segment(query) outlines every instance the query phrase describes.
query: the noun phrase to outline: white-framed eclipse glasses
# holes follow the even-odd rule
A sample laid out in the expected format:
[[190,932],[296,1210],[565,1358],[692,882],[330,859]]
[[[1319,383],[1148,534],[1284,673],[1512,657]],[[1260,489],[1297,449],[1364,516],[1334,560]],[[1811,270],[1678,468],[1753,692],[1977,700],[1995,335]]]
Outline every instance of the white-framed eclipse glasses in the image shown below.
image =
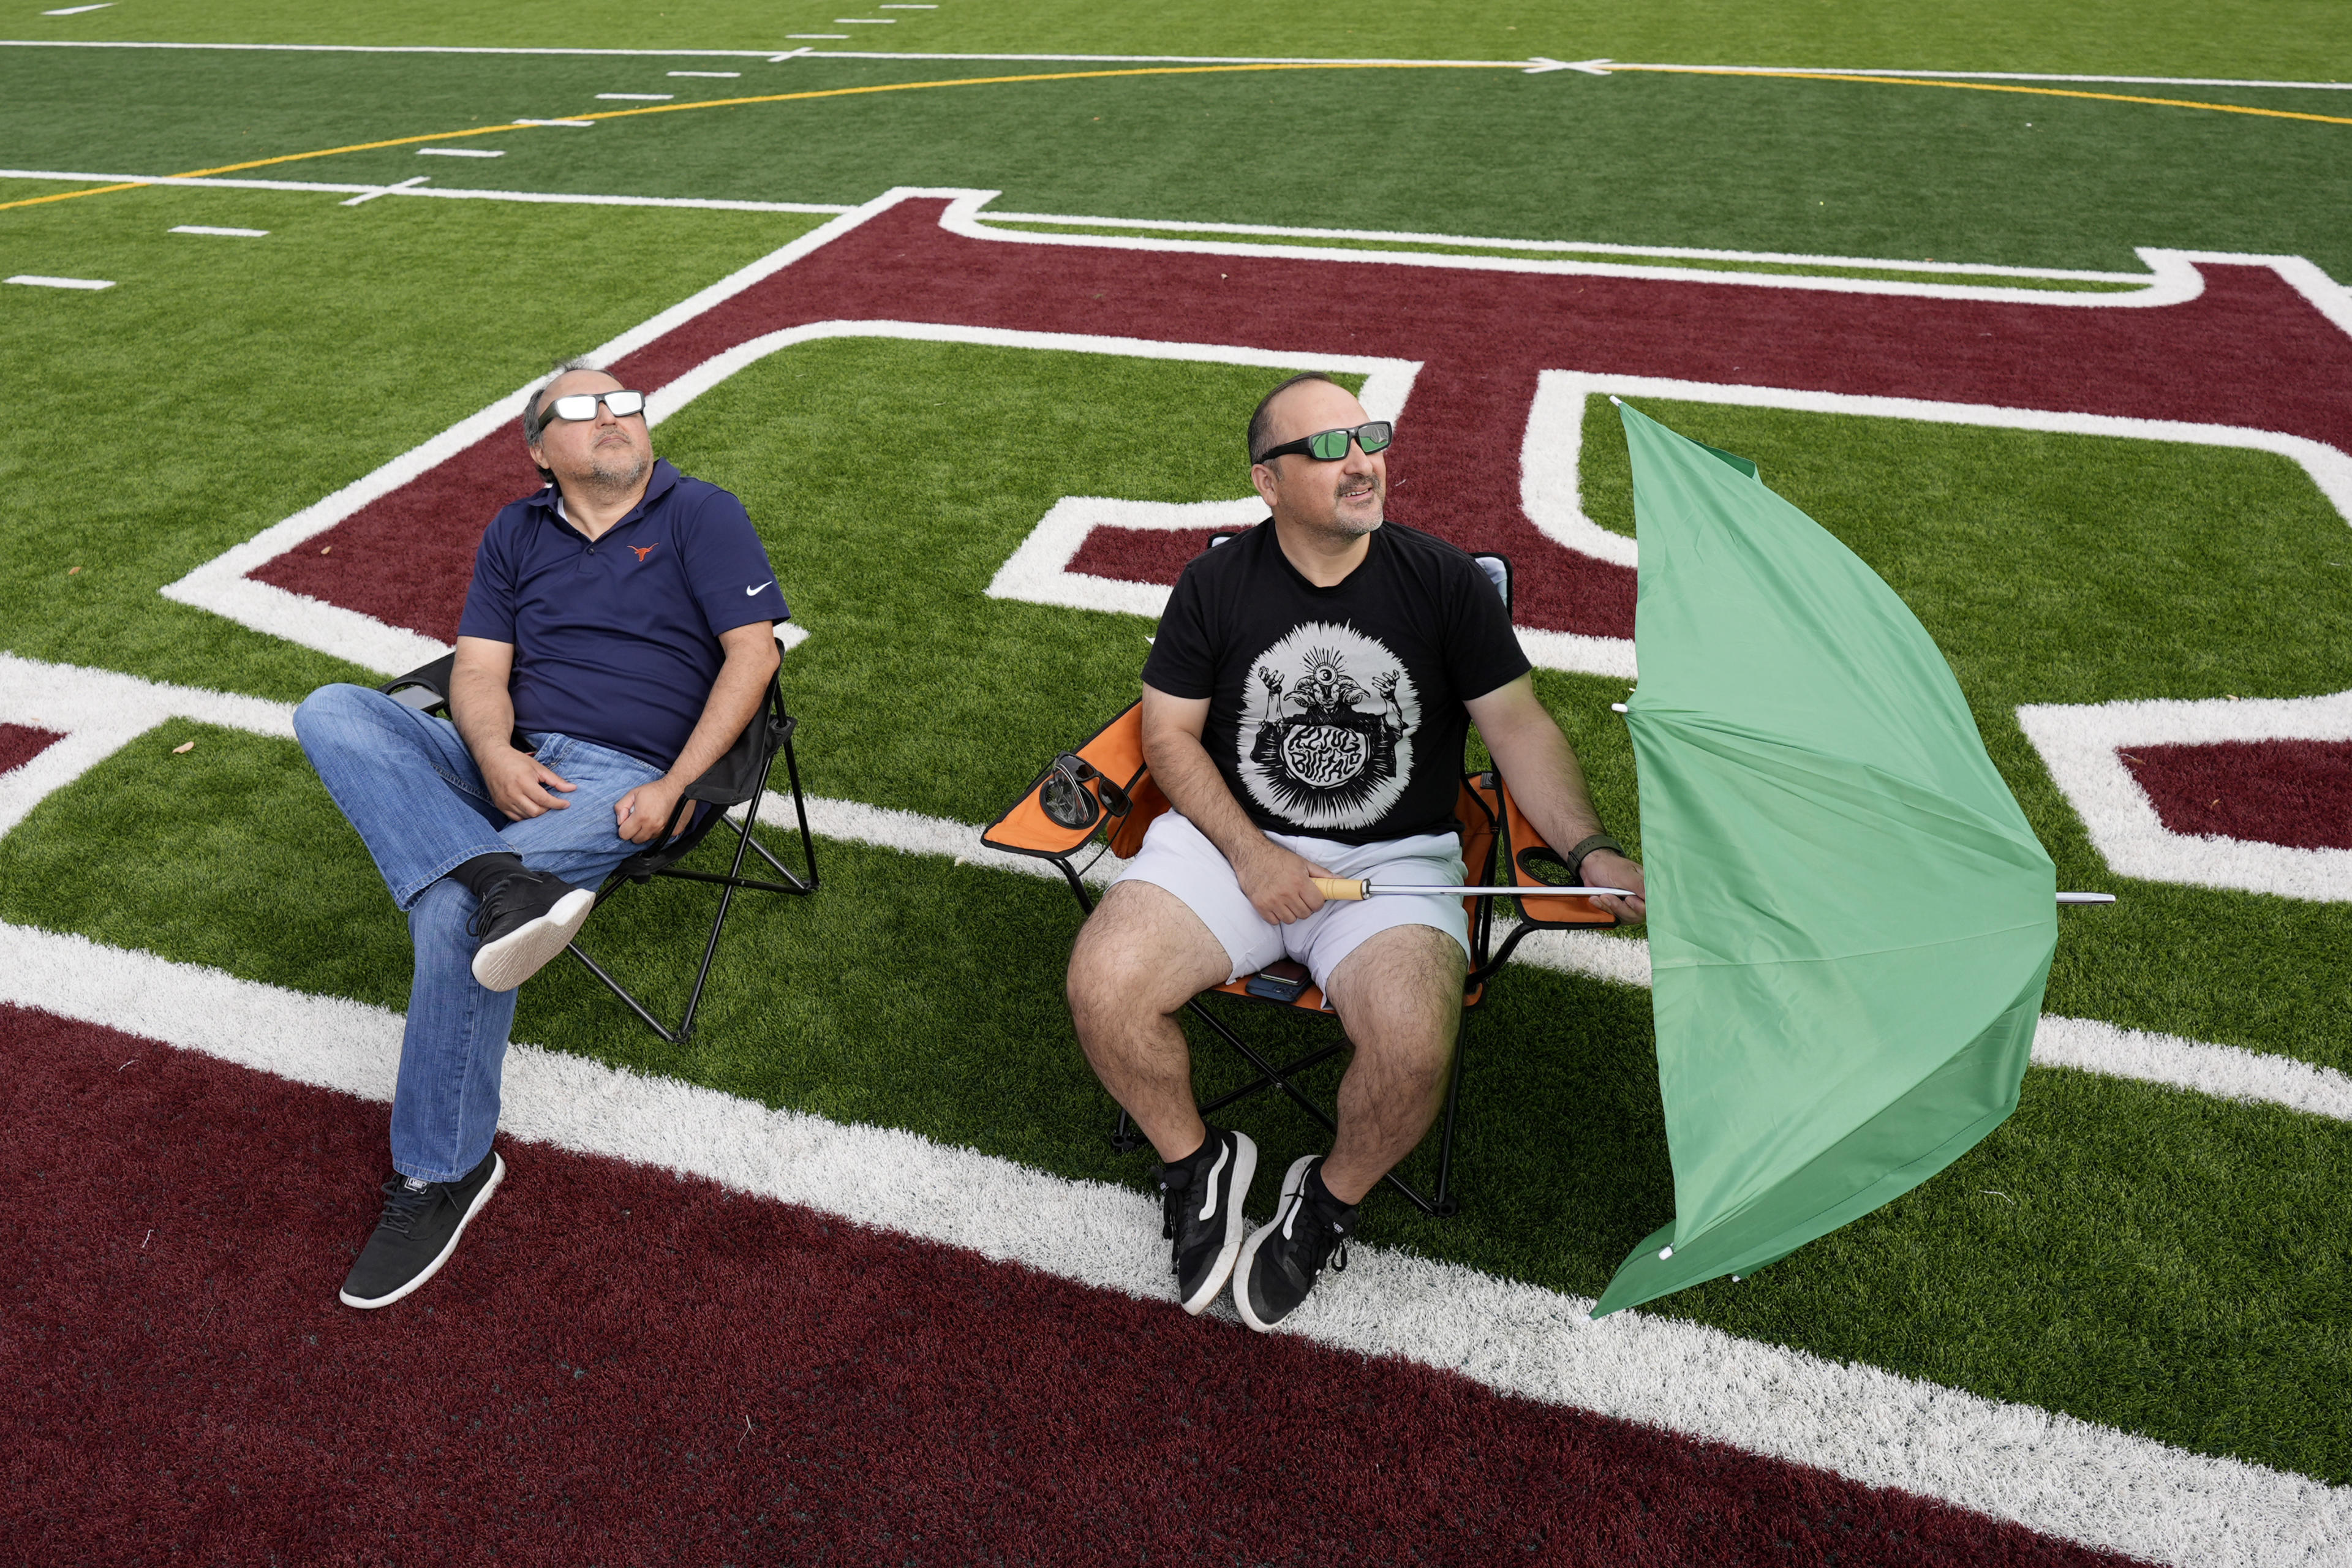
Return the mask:
[[553,399],[548,406],[552,417],[572,422],[583,421],[594,417],[597,404],[601,401],[614,417],[624,417],[642,414],[646,395],[638,391],[614,390],[605,393],[568,395]]

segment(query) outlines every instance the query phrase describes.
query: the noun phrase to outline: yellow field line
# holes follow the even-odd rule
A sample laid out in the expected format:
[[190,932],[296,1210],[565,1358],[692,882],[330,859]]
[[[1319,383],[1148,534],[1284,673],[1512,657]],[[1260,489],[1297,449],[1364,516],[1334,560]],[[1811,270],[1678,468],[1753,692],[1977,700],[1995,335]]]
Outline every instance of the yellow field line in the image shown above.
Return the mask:
[[2011,84],[1756,68],[1640,65],[1611,66],[1609,71],[1743,76],[1882,85],[1899,85],[2013,93],[2179,108],[2352,126],[2352,118],[2257,107]]
[[[905,82],[666,104],[629,110],[596,111],[566,118],[590,121],[712,108],[814,100],[931,89],[1167,75],[1341,69],[1526,69],[1513,63],[1447,62],[1301,62],[1136,68]],[[1756,68],[1637,65],[1609,67],[1611,71],[1754,77],[1990,91],[2169,107],[2352,126],[2352,118],[2257,107],[2011,84]],[[260,159],[188,172],[171,178],[209,177],[293,162],[402,145],[532,130],[542,127],[504,124],[403,137]],[[134,181],[0,204],[0,211],[136,188],[145,184]]]
[[[1345,62],[1141,68],[904,82],[668,104],[632,110],[600,111],[564,117],[571,120],[593,121],[719,107],[814,100],[929,89],[1141,76],[1317,69],[1359,69],[1495,68],[1473,63]],[[508,123],[457,131],[402,137],[255,160],[181,174],[171,178],[209,177],[282,163],[414,143],[542,129],[539,127]],[[103,186],[0,204],[0,211],[143,186],[143,182]]]

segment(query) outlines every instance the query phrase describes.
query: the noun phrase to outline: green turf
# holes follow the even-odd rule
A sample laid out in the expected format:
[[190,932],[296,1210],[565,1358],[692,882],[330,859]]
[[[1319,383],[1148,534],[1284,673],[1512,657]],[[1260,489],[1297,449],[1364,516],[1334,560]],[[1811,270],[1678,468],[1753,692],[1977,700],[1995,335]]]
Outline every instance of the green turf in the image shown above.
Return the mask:
[[[350,671],[315,654],[159,597],[161,586],[444,429],[566,356],[590,348],[823,221],[788,215],[379,201],[347,209],[333,195],[154,188],[0,215],[0,277],[23,272],[117,280],[103,293],[0,287],[0,331],[16,404],[0,468],[0,647],[30,658],[119,668],[154,679],[289,700]],[[184,223],[269,229],[259,240],[170,234]]]
[[[2034,1071],[2014,1120],[1928,1185],[1740,1285],[1720,1281],[1668,1300],[1663,1310],[1742,1334],[1896,1371],[2334,1480],[2352,1479],[2352,1352],[2340,1264],[2352,1237],[2338,1195],[2352,1126],[2074,1074]],[[524,992],[516,1037],[839,1120],[897,1126],[1068,1175],[1143,1184],[1146,1159],[1113,1155],[1105,1142],[1111,1109],[1079,1060],[1058,986],[1076,910],[1057,883],[824,841],[822,891],[808,900],[747,900],[733,921],[695,1042],[663,1047],[573,965],[553,967]],[[0,841],[0,919],[72,931],[286,986],[402,1006],[406,935],[365,858],[291,744],[176,721],[140,738]],[[1672,1207],[1643,992],[1520,967],[1505,975],[1471,1025],[1460,1215],[1433,1223],[1383,1194],[1367,1208],[1366,1238],[1586,1295]],[[709,890],[674,883],[624,896],[590,926],[591,947],[667,1014],[681,1005]],[[1319,1146],[1317,1131],[1289,1109],[1260,1100],[1234,1118],[1276,1167]],[[1324,1025],[1252,1008],[1255,1020],[1296,1041]],[[1204,1095],[1236,1080],[1231,1064],[1213,1060],[1200,1074]],[[1428,1178],[1426,1149],[1406,1169]]]
[[[953,88],[655,114],[577,128],[515,128],[462,144],[503,151],[496,162],[425,157],[410,145],[271,166],[257,177],[389,183],[425,174],[443,185],[852,204],[898,183],[997,189],[1007,211],[1299,226],[2132,271],[2140,245],[2307,255],[2339,278],[2352,277],[2352,232],[2336,216],[2352,200],[2352,128],[2136,105],[1836,82],[1682,77],[1318,71],[1124,79]],[[166,174],[403,136],[606,110],[598,90],[672,90],[671,61],[436,57],[0,50],[0,135],[14,168]],[[751,64],[725,95],[799,91],[969,74],[961,65],[803,61]],[[2246,100],[2302,106],[2315,94],[2249,92]]]
[[1298,1],[1185,0],[1144,8],[1053,0],[988,4],[954,0],[887,26],[837,26],[838,0],[669,0],[651,6],[612,0],[528,0],[493,9],[439,0],[374,12],[330,12],[293,0],[144,0],[70,18],[26,16],[13,25],[15,37],[530,47],[793,48],[792,33],[851,35],[847,42],[814,42],[816,49],[982,50],[1369,57],[1582,59],[2266,77],[2305,80],[2352,76],[2352,45],[2330,0],[2251,0],[2189,7],[2158,0],[1979,0],[1975,3],[1691,0],[1667,7],[1575,0],[1465,6],[1442,0],[1414,0],[1342,11]]

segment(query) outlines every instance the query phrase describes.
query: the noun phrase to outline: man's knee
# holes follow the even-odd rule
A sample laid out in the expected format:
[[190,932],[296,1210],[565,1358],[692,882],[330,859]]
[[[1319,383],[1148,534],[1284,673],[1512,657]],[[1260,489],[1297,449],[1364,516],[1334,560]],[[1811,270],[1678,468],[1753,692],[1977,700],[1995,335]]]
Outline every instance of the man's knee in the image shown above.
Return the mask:
[[1433,1033],[1431,1043],[1440,1047],[1451,1040],[1458,1026],[1467,965],[1464,951],[1449,933],[1429,926],[1405,925],[1381,931],[1349,953],[1332,973],[1329,989],[1332,1004],[1351,1034]]
[[1074,946],[1066,981],[1068,1000],[1082,1028],[1102,1016],[1174,1013],[1197,993],[1223,978],[1223,950],[1203,925],[1196,931],[1183,930],[1175,914],[1197,926],[1199,921],[1165,891],[1150,885],[1129,883],[1113,888],[1081,930]]
[[368,723],[373,716],[370,710],[376,703],[390,700],[374,689],[346,683],[335,683],[316,689],[297,707],[292,720],[298,740],[307,750],[355,725]]

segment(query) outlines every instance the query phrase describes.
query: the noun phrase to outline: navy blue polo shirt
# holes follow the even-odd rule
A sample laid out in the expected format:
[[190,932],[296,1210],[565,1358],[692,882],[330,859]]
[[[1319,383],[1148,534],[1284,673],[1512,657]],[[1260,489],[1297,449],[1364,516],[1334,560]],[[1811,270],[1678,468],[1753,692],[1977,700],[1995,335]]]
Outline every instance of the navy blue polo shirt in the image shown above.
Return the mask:
[[761,542],[738,498],[714,485],[680,475],[667,460],[656,460],[646,494],[636,508],[593,542],[558,511],[555,486],[503,507],[481,540],[458,635],[510,644],[515,647],[511,689],[517,729],[561,733],[619,751],[667,769],[686,746],[725,658],[719,635],[743,625],[790,618]]

